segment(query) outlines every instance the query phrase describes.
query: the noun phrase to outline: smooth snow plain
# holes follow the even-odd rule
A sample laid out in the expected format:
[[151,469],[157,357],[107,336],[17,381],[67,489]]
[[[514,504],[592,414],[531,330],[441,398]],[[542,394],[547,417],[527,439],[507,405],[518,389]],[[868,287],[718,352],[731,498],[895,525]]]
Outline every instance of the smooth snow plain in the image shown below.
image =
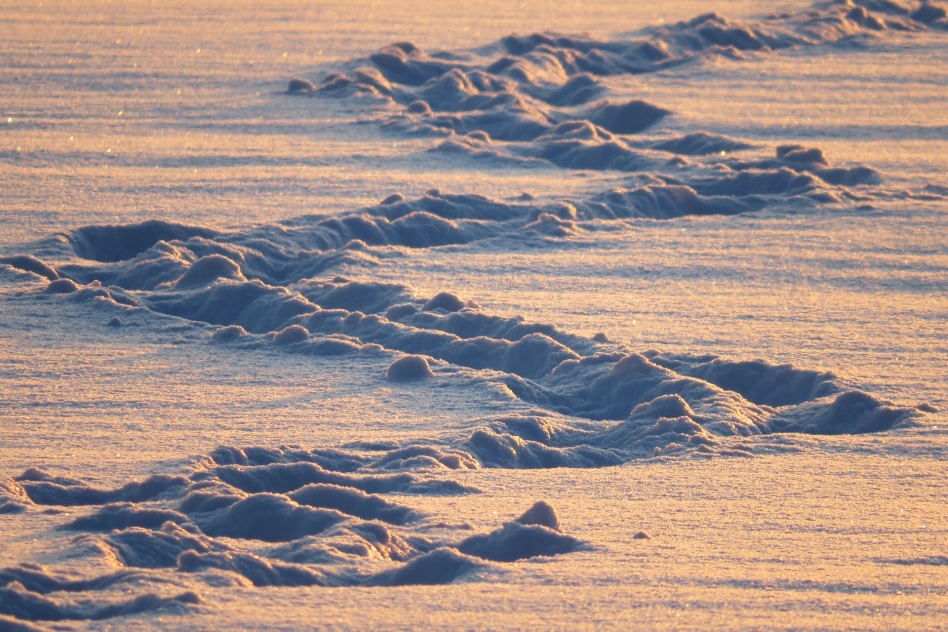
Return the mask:
[[948,518],[945,490],[948,323],[948,19],[941,3],[688,1],[654,7],[605,2],[317,3],[13,4],[0,17],[0,166],[3,170],[0,251],[0,629],[326,629],[942,628],[948,618]]

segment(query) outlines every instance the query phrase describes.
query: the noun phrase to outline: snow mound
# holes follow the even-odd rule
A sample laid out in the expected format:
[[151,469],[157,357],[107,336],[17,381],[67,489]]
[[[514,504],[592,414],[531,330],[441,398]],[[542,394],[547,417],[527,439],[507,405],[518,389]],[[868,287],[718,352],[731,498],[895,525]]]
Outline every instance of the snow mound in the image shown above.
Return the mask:
[[391,381],[395,382],[416,380],[424,378],[433,377],[428,362],[424,357],[416,355],[408,355],[400,358],[391,364],[387,371],[387,378]]
[[582,545],[581,541],[543,526],[535,525],[526,526],[512,521],[501,528],[486,535],[474,535],[461,542],[457,549],[466,554],[493,561],[508,562],[539,556],[551,556],[573,552]]

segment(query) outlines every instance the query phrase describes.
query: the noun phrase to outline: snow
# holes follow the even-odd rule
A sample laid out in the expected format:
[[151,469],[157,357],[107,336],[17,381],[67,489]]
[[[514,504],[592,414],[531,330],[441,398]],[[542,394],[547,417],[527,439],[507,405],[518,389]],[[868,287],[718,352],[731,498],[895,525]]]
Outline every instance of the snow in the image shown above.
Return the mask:
[[3,230],[0,245],[0,628],[421,628],[936,628],[945,618],[946,295],[946,23],[943,4],[910,2],[680,2],[668,7],[499,1],[487,3],[378,3],[115,7],[100,3],[11,7],[1,23]]

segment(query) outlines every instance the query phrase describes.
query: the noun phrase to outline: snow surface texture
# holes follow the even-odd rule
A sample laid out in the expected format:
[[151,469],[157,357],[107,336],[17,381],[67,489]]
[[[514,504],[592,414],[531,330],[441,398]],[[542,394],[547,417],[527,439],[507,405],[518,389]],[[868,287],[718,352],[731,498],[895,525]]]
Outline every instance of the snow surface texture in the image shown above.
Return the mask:
[[35,511],[41,507],[98,507],[92,513],[58,525],[61,530],[87,534],[74,539],[71,556],[108,559],[124,569],[86,580],[71,580],[32,563],[0,570],[0,613],[25,621],[96,620],[160,609],[177,611],[202,601],[193,591],[170,597],[148,592],[126,601],[87,600],[77,602],[47,598],[48,593],[93,593],[128,584],[164,584],[167,580],[148,571],[167,568],[196,575],[213,586],[392,586],[444,584],[499,562],[565,554],[583,547],[583,541],[563,533],[554,507],[538,501],[520,517],[489,533],[464,536],[473,527],[432,522],[423,514],[385,498],[387,494],[448,496],[478,493],[453,481],[409,474],[364,474],[368,464],[426,455],[424,450],[401,450],[378,458],[335,450],[250,449],[222,448],[201,460],[190,476],[158,475],[114,489],[97,489],[75,479],[53,476],[33,468],[3,484],[5,512]]
[[[750,148],[747,142],[700,132],[663,140],[629,138],[650,129],[673,112],[638,99],[617,103],[604,98],[610,93],[600,78],[655,73],[711,56],[738,58],[751,54],[853,42],[889,31],[948,30],[943,8],[925,3],[911,10],[897,3],[865,1],[859,2],[827,2],[798,13],[772,15],[762,23],[734,23],[713,12],[670,26],[650,29],[631,40],[604,41],[551,33],[506,37],[496,44],[470,53],[445,51],[429,55],[410,42],[395,43],[368,57],[371,66],[356,67],[351,76],[332,71],[318,85],[301,78],[289,80],[287,94],[355,98],[382,103],[395,112],[382,128],[411,136],[426,135],[450,137],[431,151],[511,164],[526,164],[539,160],[569,169],[639,172],[670,165],[686,176],[685,182],[700,181],[699,193],[747,196],[811,188],[817,182],[835,185],[879,184],[880,175],[870,167],[831,168],[820,150],[789,147],[778,149],[776,161],[715,161],[715,181],[700,179],[702,163],[691,165],[682,156],[722,155]],[[691,208],[677,213],[728,212],[692,202]],[[662,211],[639,211],[644,216],[669,217]]]
[[[199,612],[202,587],[359,587],[439,585],[496,577],[514,562],[595,550],[580,534],[566,533],[553,506],[540,500],[515,520],[477,534],[461,514],[448,524],[410,505],[418,500],[442,505],[483,491],[454,477],[470,469],[597,468],[645,460],[666,464],[680,458],[738,457],[795,452],[804,439],[757,443],[763,435],[852,435],[918,428],[935,408],[891,403],[829,372],[758,360],[732,360],[712,354],[665,352],[568,332],[555,324],[493,314],[468,297],[445,291],[421,296],[410,284],[372,278],[374,269],[394,267],[409,253],[442,253],[459,246],[512,254],[526,248],[555,255],[595,242],[599,235],[628,229],[636,221],[768,211],[818,212],[830,206],[851,208],[891,199],[942,201],[946,191],[934,184],[913,191],[888,189],[884,173],[867,164],[832,166],[823,149],[791,142],[768,147],[711,132],[669,134],[660,127],[676,113],[641,99],[614,101],[604,79],[672,71],[717,56],[737,61],[804,47],[871,46],[892,33],[929,33],[948,29],[940,4],[912,5],[868,1],[827,3],[754,22],[733,22],[714,14],[612,40],[549,34],[511,36],[483,49],[426,54],[412,43],[396,43],[317,82],[293,78],[288,94],[349,100],[377,114],[382,133],[394,138],[437,138],[424,153],[492,166],[622,173],[624,185],[553,200],[496,198],[431,190],[410,199],[396,192],[376,204],[328,216],[305,216],[233,230],[156,219],[138,223],[86,225],[64,231],[0,257],[2,277],[19,297],[60,313],[87,308],[116,329],[167,318],[191,336],[191,343],[225,348],[248,364],[265,352],[345,364],[367,358],[388,367],[379,373],[397,391],[471,384],[519,404],[510,414],[489,414],[433,435],[372,442],[310,443],[317,447],[223,446],[181,468],[111,488],[33,468],[0,481],[0,515],[41,520],[70,537],[59,558],[113,569],[102,575],[25,563],[0,570],[0,628],[33,629],[30,623]],[[944,556],[884,558],[881,565],[941,567]],[[651,537],[629,525],[627,540]]]
[[[447,583],[494,562],[573,552],[582,541],[558,532],[556,514],[538,504],[523,519],[486,534],[459,537],[421,535],[413,525],[425,527],[424,516],[383,497],[389,493],[449,495],[477,492],[447,480],[396,472],[490,467],[509,468],[600,467],[648,457],[698,453],[748,457],[755,451],[739,439],[774,432],[824,434],[877,432],[910,425],[923,413],[878,400],[829,374],[759,361],[737,363],[712,356],[665,355],[574,336],[551,325],[494,316],[448,292],[419,300],[407,286],[316,277],[342,260],[372,260],[374,246],[431,247],[520,234],[546,222],[560,232],[574,223],[530,204],[508,205],[473,196],[431,195],[416,201],[395,200],[359,213],[286,228],[272,225],[237,235],[157,221],[136,225],[83,227],[48,242],[39,249],[72,248],[83,263],[52,266],[31,255],[4,258],[6,265],[50,280],[44,291],[66,308],[75,301],[157,312],[217,327],[210,339],[250,354],[266,346],[283,347],[287,353],[345,358],[353,353],[391,356],[388,379],[411,388],[412,381],[460,376],[497,385],[536,408],[532,413],[502,418],[447,440],[307,450],[221,448],[207,459],[207,467],[189,476],[158,475],[110,491],[33,469],[4,483],[0,512],[34,512],[44,506],[101,508],[59,526],[72,532],[108,534],[81,539],[81,545],[131,568],[174,568],[183,573],[214,573],[208,582],[261,586],[366,586]],[[52,591],[93,591],[130,581],[148,581],[147,574],[124,572],[72,584],[39,567],[6,568],[1,612],[24,620],[98,619],[159,609],[173,611],[201,601],[193,592],[170,597],[150,592],[120,603],[52,601],[43,595]],[[590,203],[585,217],[616,216]],[[373,572],[381,559],[398,565]]]
[[[366,469],[598,466],[613,465],[637,458],[686,450],[714,451],[724,438],[783,432],[822,434],[877,432],[911,424],[920,411],[888,405],[829,374],[759,361],[735,362],[712,356],[664,355],[655,351],[636,352],[624,346],[577,337],[548,324],[494,316],[448,292],[419,300],[408,286],[314,277],[333,263],[350,256],[372,257],[370,244],[423,248],[499,236],[534,216],[545,217],[544,209],[529,205],[507,205],[472,196],[432,195],[414,202],[390,202],[358,214],[321,220],[291,229],[269,225],[244,234],[224,235],[200,228],[157,222],[128,226],[89,226],[52,240],[50,246],[70,247],[88,263],[53,267],[29,255],[5,259],[9,265],[50,279],[45,291],[64,304],[103,300],[135,310],[148,310],[218,327],[211,337],[216,343],[234,345],[248,353],[266,346],[284,347],[287,353],[339,357],[355,354],[387,355],[394,358],[386,375],[393,383],[455,375],[492,384],[537,408],[532,414],[502,419],[436,447],[426,437],[373,459],[351,457]],[[727,442],[726,452],[745,449]],[[556,412],[570,422],[549,417]]]

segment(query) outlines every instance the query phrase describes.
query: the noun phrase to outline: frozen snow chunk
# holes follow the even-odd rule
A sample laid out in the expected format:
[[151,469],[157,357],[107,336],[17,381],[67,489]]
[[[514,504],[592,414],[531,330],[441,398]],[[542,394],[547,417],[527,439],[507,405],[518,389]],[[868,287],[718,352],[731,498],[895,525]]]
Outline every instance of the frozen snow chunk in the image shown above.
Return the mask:
[[76,291],[80,288],[75,282],[67,278],[62,278],[50,282],[44,292],[58,294],[71,293]]
[[287,493],[312,483],[322,483],[358,489],[370,493],[399,493],[429,495],[455,495],[478,492],[474,489],[449,480],[424,480],[407,473],[383,476],[349,475],[326,470],[315,463],[298,462],[294,463],[274,463],[267,465],[249,467],[238,465],[224,465],[192,476],[196,482],[218,481],[248,493],[266,492]]
[[448,312],[458,312],[466,306],[464,302],[454,294],[447,292],[441,292],[431,299],[423,306],[423,310],[427,311],[431,311],[439,309]]
[[871,30],[880,31],[886,30],[886,25],[884,21],[876,16],[872,15],[863,7],[856,7],[852,8],[847,14],[845,18]]
[[0,569],[0,587],[14,582],[31,592],[41,594],[46,594],[54,592],[81,592],[93,590],[102,590],[118,584],[137,581],[142,577],[140,573],[125,570],[88,579],[78,579],[67,576],[58,576],[37,564],[23,563],[19,566]]
[[451,69],[453,65],[431,59],[410,42],[400,42],[388,46],[370,56],[370,60],[377,66],[388,81],[413,86],[419,86],[431,79],[442,75]]
[[909,419],[915,412],[909,409],[890,407],[862,391],[848,391],[837,396],[830,406],[809,409],[801,408],[797,413],[796,423],[788,429],[775,429],[780,432],[788,430],[815,434],[857,434],[886,431]]
[[560,530],[560,523],[554,507],[546,501],[537,501],[534,505],[514,521],[523,525],[540,525],[558,531]]
[[736,196],[740,197],[758,195],[797,195],[813,190],[817,183],[816,178],[806,173],[800,173],[787,167],[771,171],[742,171],[733,176],[714,178],[710,178],[704,181],[693,183],[693,188],[702,195],[719,196]]
[[269,286],[257,281],[245,282],[226,282],[216,283],[204,288],[183,292],[153,293],[144,300],[150,309],[160,312],[215,325],[240,325],[256,333],[273,331],[286,326],[293,317],[314,312],[317,308],[303,297],[284,288]]
[[354,79],[356,84],[360,90],[380,96],[391,97],[393,93],[393,87],[377,69],[367,67],[358,68],[354,73]]
[[535,221],[526,225],[521,229],[525,232],[533,232],[557,238],[566,238],[576,235],[579,231],[575,223],[571,221],[562,219],[550,213],[541,213]]
[[714,357],[710,362],[705,362],[677,369],[681,373],[707,381],[724,389],[739,393],[752,403],[773,406],[784,406],[798,404],[834,394],[839,391],[836,381],[836,376],[831,373],[799,369],[789,364],[773,365],[760,360],[748,361],[729,361]]
[[583,443],[561,448],[548,445],[543,441],[527,440],[514,434],[496,432],[489,428],[481,428],[474,431],[469,439],[462,444],[487,467],[539,469],[543,468],[574,467],[581,468],[600,467],[618,464],[623,460],[621,455],[608,448],[603,449],[587,443]]
[[391,381],[407,381],[425,378],[429,378],[434,376],[425,357],[416,355],[406,355],[393,362],[388,369],[386,376]]
[[392,306],[412,299],[410,289],[403,285],[390,283],[348,281],[344,279],[335,279],[331,281],[309,281],[297,287],[298,291],[311,301],[321,306],[324,310],[341,309],[351,312],[359,311],[365,314],[383,313]]
[[806,148],[801,145],[783,145],[776,148],[776,157],[786,162],[820,165],[827,166],[828,162],[825,158],[821,149],[817,148]]
[[583,543],[574,537],[562,534],[555,530],[541,525],[524,525],[517,522],[505,523],[502,528],[485,535],[470,536],[457,545],[458,550],[469,555],[494,561],[509,562],[539,556],[553,556],[567,553],[577,550]]
[[618,360],[613,366],[610,373],[614,375],[618,375],[641,372],[651,372],[661,369],[650,361],[645,357],[636,353],[632,353]]
[[323,338],[314,339],[311,349],[315,354],[327,356],[334,356],[343,355],[361,350],[363,346],[357,339],[340,334],[331,334]]
[[409,303],[402,303],[391,307],[384,314],[387,319],[393,322],[396,322],[418,313],[420,310],[416,305]]
[[826,183],[839,186],[872,185],[882,184],[882,177],[879,172],[869,167],[863,166],[857,166],[850,168],[840,168],[814,169],[814,173],[820,177]]
[[316,86],[312,83],[306,80],[298,78],[293,78],[288,82],[287,93],[290,94],[308,94],[313,92],[316,90]]
[[302,342],[308,339],[309,333],[305,327],[295,324],[289,326],[274,334],[273,340],[275,344],[282,345],[288,345]]
[[179,506],[180,510],[188,514],[210,512],[230,506],[246,497],[245,495],[215,491],[197,490],[189,493],[181,502]]
[[592,122],[609,131],[618,134],[634,134],[644,131],[672,112],[639,100],[634,100],[621,105],[613,104],[600,105],[586,114]]
[[637,405],[630,414],[629,419],[646,419],[655,420],[663,418],[674,419],[685,417],[691,419],[695,419],[696,415],[687,402],[679,394],[665,394],[647,402]]
[[420,468],[478,469],[479,465],[468,453],[451,450],[445,450],[437,447],[426,445],[412,445],[402,448],[394,448],[372,464],[372,469],[401,470]]
[[231,326],[222,327],[216,330],[212,336],[213,340],[221,342],[229,342],[248,335],[246,330],[242,327],[238,325],[229,325]]
[[[373,522],[365,522],[351,526],[348,530],[359,537],[373,548],[375,552],[388,559],[404,561],[408,559],[416,553],[416,549],[399,535],[384,525]],[[415,541],[427,544],[427,541],[416,537]]]
[[[270,551],[269,557],[292,563],[309,564],[352,564],[352,556],[369,560],[407,561],[418,554],[418,550],[404,539],[384,525],[374,522],[363,522],[334,529],[324,537],[310,537],[288,543]],[[429,550],[433,547],[424,539],[417,536],[412,540],[428,545],[422,550]]]
[[544,101],[554,106],[573,106],[585,104],[602,95],[606,90],[603,85],[588,73],[582,73],[569,78],[563,85],[552,92],[541,96]]
[[408,105],[406,111],[411,114],[415,114],[419,115],[428,116],[432,115],[432,110],[429,104],[423,100],[415,100]]
[[406,199],[402,194],[398,193],[393,193],[384,199],[378,204],[383,205],[389,205],[398,203],[402,202]]
[[194,262],[188,270],[180,278],[174,286],[178,288],[188,288],[204,286],[220,278],[245,280],[237,263],[223,255],[213,254],[201,258]]

